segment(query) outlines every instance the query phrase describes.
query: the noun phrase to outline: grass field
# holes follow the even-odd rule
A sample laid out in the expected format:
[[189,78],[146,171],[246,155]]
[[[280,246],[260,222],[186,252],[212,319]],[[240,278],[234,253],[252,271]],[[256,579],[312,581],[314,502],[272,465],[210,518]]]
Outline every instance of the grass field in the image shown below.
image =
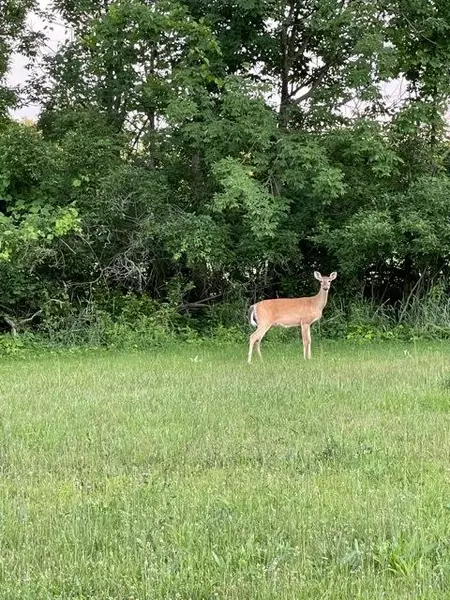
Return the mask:
[[207,348],[183,346],[151,353],[52,355],[31,359],[6,359],[0,366],[0,599],[171,599],[175,600],[240,599],[442,599],[450,596],[450,344],[352,346],[344,343],[313,344],[313,360],[303,361],[298,344],[264,346],[265,364],[246,365],[246,347]]

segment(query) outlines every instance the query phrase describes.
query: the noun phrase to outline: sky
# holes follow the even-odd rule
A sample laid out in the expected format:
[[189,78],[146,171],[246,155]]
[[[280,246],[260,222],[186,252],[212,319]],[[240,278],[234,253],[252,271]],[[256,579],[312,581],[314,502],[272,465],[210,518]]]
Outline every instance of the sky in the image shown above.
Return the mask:
[[[28,74],[26,69],[27,59],[23,55],[15,54],[12,59],[9,73],[7,79],[10,84],[14,85],[22,83],[27,79]],[[53,23],[50,28],[46,30],[47,40],[46,47],[46,51],[50,52],[56,50],[59,43],[66,37],[66,28],[60,24]],[[30,104],[11,112],[16,119],[26,118],[35,118],[39,111],[39,105],[35,104]],[[41,31],[45,27],[50,27],[50,25],[33,12],[28,17],[27,22],[33,31]],[[39,0],[39,8],[44,9],[50,7],[51,0]]]

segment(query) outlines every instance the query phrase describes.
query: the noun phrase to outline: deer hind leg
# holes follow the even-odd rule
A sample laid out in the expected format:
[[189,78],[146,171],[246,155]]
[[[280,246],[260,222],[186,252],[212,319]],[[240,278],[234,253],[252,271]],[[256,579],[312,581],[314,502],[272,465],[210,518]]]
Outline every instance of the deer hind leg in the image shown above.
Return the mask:
[[306,359],[310,359],[311,357],[311,342],[310,325],[308,324],[302,324],[301,328],[302,334],[304,357]]
[[260,347],[261,342],[265,334],[266,334],[270,327],[260,327],[250,336],[249,346],[248,359],[248,363],[251,363],[253,348],[256,342],[257,351],[260,358],[262,361],[262,356],[261,352]]
[[256,343],[256,346],[258,354],[262,362],[262,359],[263,361],[260,345],[261,347],[261,342],[264,336],[267,332],[269,328],[265,329],[264,329],[262,333]]

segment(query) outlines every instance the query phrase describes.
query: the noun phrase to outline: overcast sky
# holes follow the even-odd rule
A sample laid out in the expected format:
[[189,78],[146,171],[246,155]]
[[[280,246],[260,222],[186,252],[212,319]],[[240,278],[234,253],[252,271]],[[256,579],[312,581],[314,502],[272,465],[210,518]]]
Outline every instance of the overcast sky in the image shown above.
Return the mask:
[[[26,69],[27,59],[21,55],[15,54],[12,59],[10,71],[7,79],[10,84],[14,85],[22,83],[26,80],[28,73]],[[64,39],[66,31],[63,26],[53,23],[50,28],[45,30],[46,35],[48,39],[47,44],[47,50],[50,51],[57,48],[58,44]],[[38,114],[39,109],[39,105],[26,105],[28,106],[13,111],[13,115],[17,118],[34,117]],[[49,23],[45,22],[33,12],[28,17],[27,22],[33,31],[42,31],[46,26],[49,27]],[[39,0],[38,3],[41,9],[48,8],[51,4],[50,0]]]

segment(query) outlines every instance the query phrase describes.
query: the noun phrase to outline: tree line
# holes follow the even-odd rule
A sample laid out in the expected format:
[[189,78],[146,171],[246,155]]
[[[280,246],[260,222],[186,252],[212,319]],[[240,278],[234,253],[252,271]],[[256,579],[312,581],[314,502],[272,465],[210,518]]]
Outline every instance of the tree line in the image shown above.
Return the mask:
[[[450,3],[444,0],[245,0],[55,0],[44,18],[63,24],[70,32],[55,52],[46,51],[45,31],[31,31],[25,18],[39,6],[32,0],[4,0],[0,22],[0,305],[4,316],[24,321],[39,312],[33,323],[54,331],[82,312],[88,325],[94,310],[113,319],[119,310],[170,311],[171,319],[195,318],[202,327],[213,314],[216,324],[232,319],[247,305],[264,297],[303,295],[314,291],[313,270],[339,273],[338,295],[346,302],[355,297],[367,298],[376,305],[400,307],[439,286],[446,291],[450,250],[450,156],[446,114],[450,92]],[[16,89],[6,80],[14,51],[27,55],[30,76]],[[37,122],[19,122],[11,118],[11,108],[38,102],[41,108]],[[401,81],[402,94],[387,95]]]

